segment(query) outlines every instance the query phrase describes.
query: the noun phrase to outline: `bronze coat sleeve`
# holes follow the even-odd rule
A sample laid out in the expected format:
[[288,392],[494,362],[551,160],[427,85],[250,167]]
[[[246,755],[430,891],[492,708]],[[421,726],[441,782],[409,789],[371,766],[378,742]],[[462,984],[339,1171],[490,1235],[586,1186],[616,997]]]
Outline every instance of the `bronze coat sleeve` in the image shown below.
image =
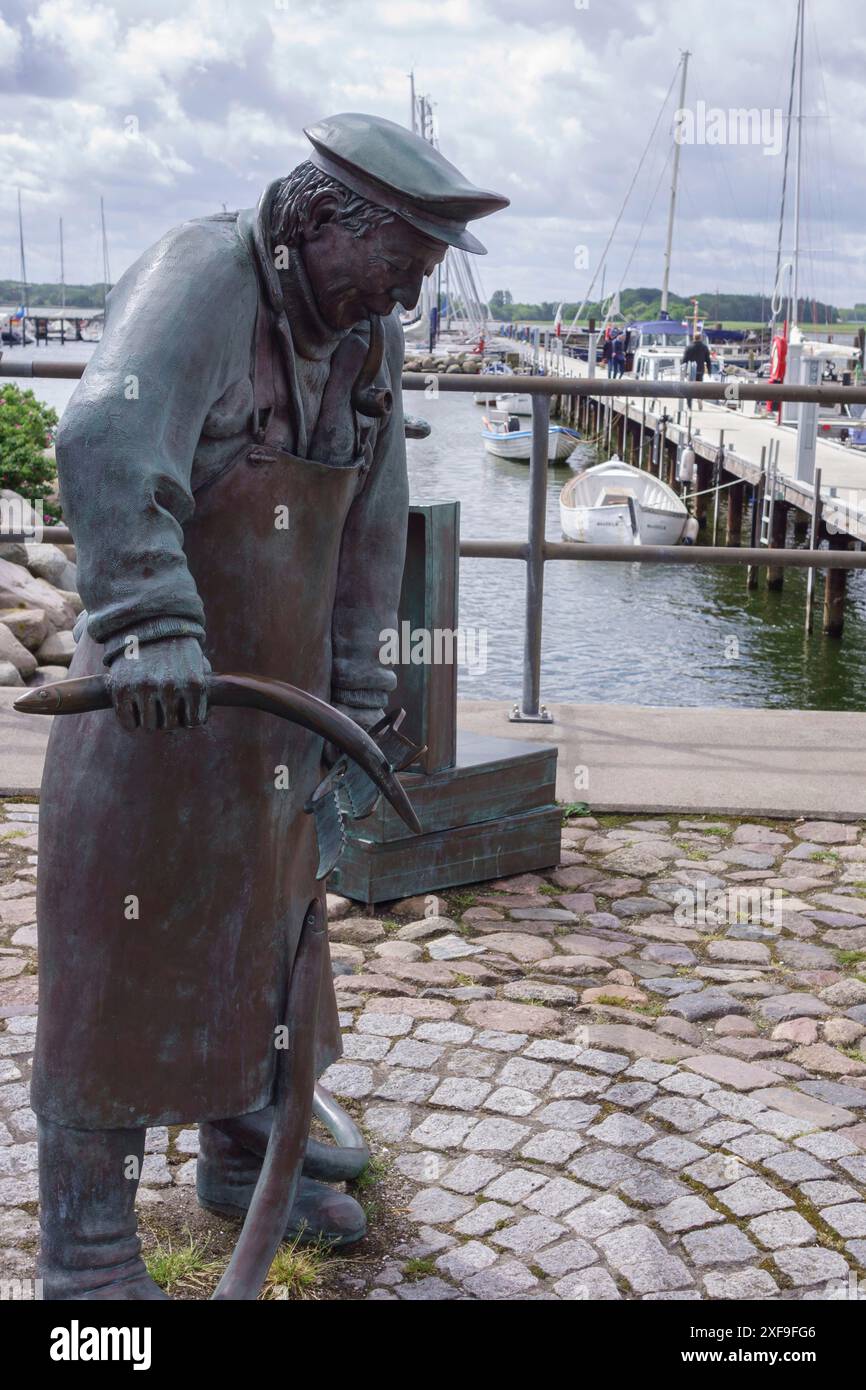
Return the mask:
[[231,222],[187,223],[171,232],[128,270],[111,294],[104,335],[64,415],[57,439],[57,458],[63,510],[76,539],[80,591],[88,612],[88,632],[94,640],[117,648],[119,634],[135,631],[143,640],[186,633],[203,636],[204,612],[184,555],[182,527],[195,510],[190,479],[194,455],[208,410],[233,380],[247,375],[257,290],[251,261]]

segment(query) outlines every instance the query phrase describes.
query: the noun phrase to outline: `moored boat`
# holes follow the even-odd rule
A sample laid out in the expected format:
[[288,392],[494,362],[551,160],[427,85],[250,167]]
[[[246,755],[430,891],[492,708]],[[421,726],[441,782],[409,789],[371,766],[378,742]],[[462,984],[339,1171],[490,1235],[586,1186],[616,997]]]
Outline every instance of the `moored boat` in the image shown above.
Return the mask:
[[[528,462],[531,456],[533,431],[529,429],[521,429],[519,420],[516,415],[500,411],[491,411],[484,417],[482,434],[485,450],[496,457],[524,462]],[[548,430],[548,464],[566,462],[581,439],[578,432],[563,426],[551,425]]]
[[673,489],[652,475],[615,458],[594,466],[571,478],[560,493],[560,515],[563,534],[570,540],[590,544],[674,545],[681,541],[692,544],[697,535],[697,523]]
[[532,399],[530,395],[525,393],[509,393],[498,395],[495,400],[496,409],[515,415],[526,417],[532,417]]

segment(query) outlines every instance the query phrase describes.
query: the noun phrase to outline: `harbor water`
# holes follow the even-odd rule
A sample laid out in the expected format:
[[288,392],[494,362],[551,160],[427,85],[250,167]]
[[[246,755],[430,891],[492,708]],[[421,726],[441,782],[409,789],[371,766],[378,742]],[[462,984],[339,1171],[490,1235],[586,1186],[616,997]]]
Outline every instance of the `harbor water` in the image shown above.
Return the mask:
[[[605,562],[553,562],[546,564],[542,661],[542,700],[587,703],[853,710],[866,709],[866,579],[861,571],[849,574],[844,638],[828,639],[820,633],[821,576],[817,580],[818,607],[813,635],[804,634],[806,571],[786,570],[783,592],[769,593],[762,578],[758,591],[746,593],[744,567],[692,568]],[[407,411],[424,415],[433,427],[428,439],[407,442],[411,498],[418,502],[460,500],[463,538],[524,540],[527,535],[528,465],[495,459],[484,451],[481,436],[482,409],[467,394],[443,393],[435,400],[411,392],[406,401]],[[458,692],[466,698],[519,699],[521,692],[525,567],[521,562],[465,558],[460,565],[460,624],[463,634]],[[581,445],[567,465],[548,469],[547,538],[560,540],[558,495],[573,470],[599,461],[593,450]],[[72,380],[17,379],[61,413],[75,385]],[[93,349],[90,343],[52,344],[39,355],[85,360]],[[6,350],[5,359],[35,356],[36,348]]]

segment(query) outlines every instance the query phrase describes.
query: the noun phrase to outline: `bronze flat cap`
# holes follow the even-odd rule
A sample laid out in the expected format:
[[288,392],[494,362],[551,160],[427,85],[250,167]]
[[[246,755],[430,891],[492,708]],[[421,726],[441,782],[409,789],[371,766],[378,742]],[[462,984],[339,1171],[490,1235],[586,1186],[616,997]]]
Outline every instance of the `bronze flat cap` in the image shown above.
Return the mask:
[[344,113],[329,117],[304,130],[314,147],[311,162],[355,193],[391,211],[432,239],[471,253],[486,254],[486,249],[465,224],[508,206],[509,198],[475,187],[429,143],[397,123],[378,117],[356,113]]

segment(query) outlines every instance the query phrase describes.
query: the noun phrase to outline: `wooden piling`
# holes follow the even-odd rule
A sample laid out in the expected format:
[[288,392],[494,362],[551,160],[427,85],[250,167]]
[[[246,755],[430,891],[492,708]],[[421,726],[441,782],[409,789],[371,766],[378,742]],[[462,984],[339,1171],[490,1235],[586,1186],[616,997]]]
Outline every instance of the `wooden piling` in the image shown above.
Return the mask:
[[[826,572],[824,595],[822,631],[824,635],[840,639],[843,634],[847,571],[839,569],[833,569]],[[830,550],[843,550],[849,548],[849,538],[843,534],[828,534],[828,542]]]
[[[757,548],[759,543],[761,512],[763,500],[763,485],[764,475],[762,470],[760,482],[752,488],[752,506],[750,536],[750,548]],[[759,566],[748,565],[747,570],[746,585],[747,591],[754,591],[758,589],[759,583]]]
[[745,485],[742,480],[727,488],[728,499],[727,504],[726,530],[725,541],[726,546],[736,547],[741,545],[741,536],[743,521],[743,514]]
[[[786,539],[789,504],[780,500],[776,500],[773,510],[772,526],[769,543],[771,549],[785,549]],[[767,568],[767,589],[773,591],[781,591],[783,587],[784,569],[770,564]]]
[[698,495],[695,499],[694,510],[700,532],[705,531],[707,526],[708,508],[708,490],[711,486],[712,464],[702,456],[698,456],[696,460],[696,478],[695,489]]

